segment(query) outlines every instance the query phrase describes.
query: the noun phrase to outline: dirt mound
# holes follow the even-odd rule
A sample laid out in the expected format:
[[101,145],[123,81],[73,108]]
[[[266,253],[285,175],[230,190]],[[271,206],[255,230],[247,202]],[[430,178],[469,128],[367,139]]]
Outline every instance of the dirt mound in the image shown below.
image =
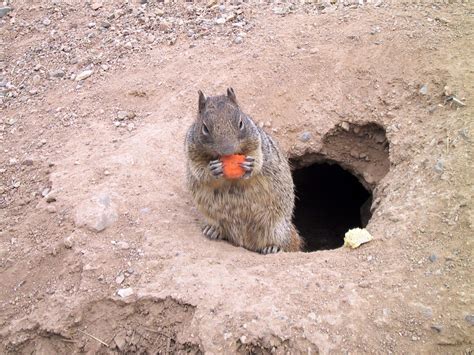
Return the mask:
[[[60,324],[49,323],[50,319],[41,319],[26,328],[22,321],[14,330],[9,342],[4,345],[7,351],[18,353],[29,353],[37,351],[48,353],[70,353],[75,351],[101,353],[111,350],[128,353],[128,352],[145,353],[151,350],[162,353],[178,352],[195,353],[202,353],[198,345],[185,342],[179,343],[179,336],[190,327],[194,312],[194,307],[177,302],[170,298],[159,300],[143,298],[139,300],[125,302],[120,300],[104,299],[84,304],[81,308],[67,315],[65,319],[55,317]],[[94,335],[100,334],[100,338]]]

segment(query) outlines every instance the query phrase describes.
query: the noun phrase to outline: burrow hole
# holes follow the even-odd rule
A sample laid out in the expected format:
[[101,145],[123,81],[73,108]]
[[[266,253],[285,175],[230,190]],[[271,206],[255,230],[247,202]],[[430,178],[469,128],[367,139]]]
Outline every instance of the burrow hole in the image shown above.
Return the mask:
[[[319,151],[307,152],[301,155],[296,153],[290,158],[296,192],[294,223],[301,235],[305,241],[305,251],[310,251],[340,248],[344,242],[344,235],[349,229],[366,227],[372,216],[372,211],[377,206],[372,206],[373,192],[378,183],[388,172],[390,167],[389,152],[389,144],[384,127],[376,123],[369,122],[361,125],[346,123],[337,125],[324,136],[322,140],[323,145]],[[376,201],[380,202],[380,195]]]
[[364,187],[356,177],[336,163],[324,162],[293,170],[293,176],[296,192],[294,219],[295,226],[305,241],[305,251],[309,252],[319,250],[340,248],[344,242],[344,234],[350,229],[358,227],[365,227],[370,219],[370,207],[372,203],[372,192]]

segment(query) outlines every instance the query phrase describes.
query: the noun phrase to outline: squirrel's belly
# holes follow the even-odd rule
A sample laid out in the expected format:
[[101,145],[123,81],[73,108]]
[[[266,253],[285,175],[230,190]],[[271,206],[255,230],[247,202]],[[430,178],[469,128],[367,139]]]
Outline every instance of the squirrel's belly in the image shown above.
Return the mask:
[[195,192],[195,198],[201,212],[211,221],[218,224],[223,230],[227,238],[236,245],[246,246],[250,243],[254,243],[257,239],[263,242],[277,223],[290,217],[285,215],[284,210],[281,205],[281,200],[271,189],[267,189],[266,181],[253,181],[252,183],[246,184],[241,184],[231,183],[217,187],[209,186],[203,186],[200,190]]

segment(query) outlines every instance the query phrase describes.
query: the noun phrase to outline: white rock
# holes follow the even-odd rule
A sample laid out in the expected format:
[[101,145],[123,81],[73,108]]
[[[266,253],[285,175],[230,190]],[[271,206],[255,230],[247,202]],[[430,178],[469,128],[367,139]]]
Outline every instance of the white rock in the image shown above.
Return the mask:
[[93,70],[86,70],[76,75],[75,80],[76,81],[81,81],[86,79],[92,75],[93,74]]
[[84,201],[77,206],[75,216],[75,224],[79,227],[84,227],[95,232],[100,232],[113,224],[118,219],[118,215],[115,206],[110,197],[107,193],[101,193],[99,195]]
[[69,235],[71,236],[66,237],[63,242],[65,247],[65,248],[70,249],[72,248],[74,244],[74,240],[73,235]]
[[234,43],[237,44],[241,44],[243,42],[243,38],[241,36],[237,36],[236,38],[235,36]]
[[130,288],[126,288],[120,289],[117,291],[117,293],[120,297],[125,298],[130,296],[133,295],[134,292],[132,288],[128,287]]
[[348,131],[350,130],[350,126],[349,123],[344,121],[344,123],[343,121],[340,125],[343,130]]
[[124,241],[118,241],[120,242],[116,242],[115,245],[119,248],[123,250],[128,250],[130,247],[128,243]]
[[115,280],[117,284],[122,284],[125,279],[125,276],[123,274],[119,274],[116,278]]
[[103,6],[102,1],[100,0],[93,0],[91,3],[90,7],[94,10],[97,10]]
[[149,34],[147,37],[147,40],[149,43],[153,43],[154,42],[156,38],[153,34]]

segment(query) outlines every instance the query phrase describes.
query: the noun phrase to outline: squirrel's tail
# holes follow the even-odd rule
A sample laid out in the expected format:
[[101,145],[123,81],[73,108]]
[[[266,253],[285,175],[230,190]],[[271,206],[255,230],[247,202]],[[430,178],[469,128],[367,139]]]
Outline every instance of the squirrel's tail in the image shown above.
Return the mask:
[[293,224],[292,227],[290,239],[290,241],[285,251],[289,252],[293,252],[302,251],[304,247],[304,242],[303,240],[294,226]]

